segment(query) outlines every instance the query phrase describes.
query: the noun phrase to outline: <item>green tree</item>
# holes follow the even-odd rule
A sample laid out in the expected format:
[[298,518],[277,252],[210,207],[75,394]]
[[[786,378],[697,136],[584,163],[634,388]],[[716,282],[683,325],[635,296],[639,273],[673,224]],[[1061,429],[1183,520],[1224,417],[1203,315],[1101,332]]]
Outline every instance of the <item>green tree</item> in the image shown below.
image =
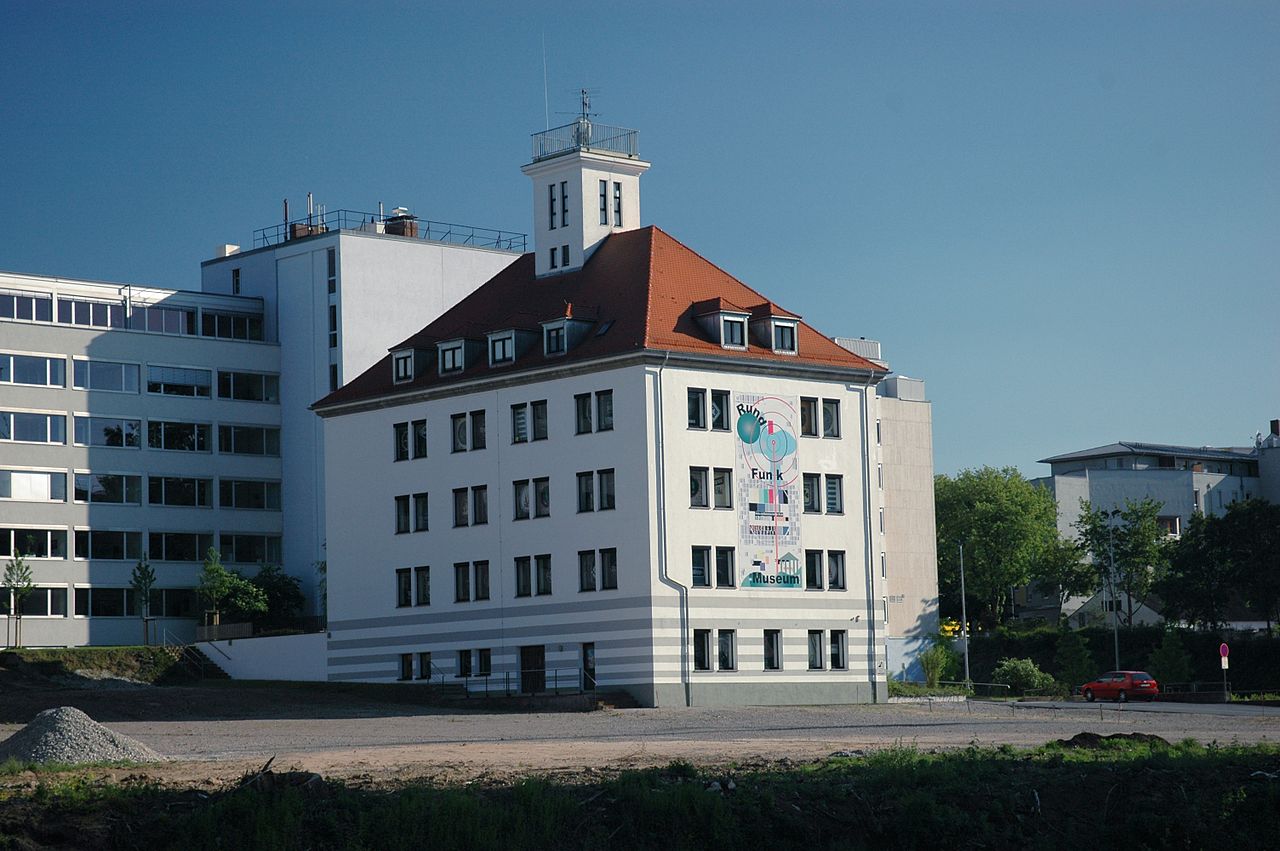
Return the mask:
[[1153,650],[1148,660],[1148,668],[1157,681],[1166,687],[1173,683],[1187,683],[1193,678],[1190,654],[1185,649],[1177,630],[1171,628],[1165,630],[1161,644]]
[[1070,598],[1094,593],[1098,588],[1099,576],[1087,559],[1084,549],[1073,540],[1063,538],[1055,534],[1051,542],[1042,550],[1033,567],[1034,583],[1043,594],[1055,594],[1059,602],[1059,613]]
[[24,601],[35,590],[31,567],[22,551],[18,549],[6,564],[3,579],[4,587],[13,593],[13,614],[15,622],[15,646],[22,647],[22,613]]
[[960,656],[952,646],[950,641],[942,636],[936,634],[928,648],[921,652],[919,659],[925,678],[926,685],[931,688],[936,688],[941,680],[953,680],[957,677],[960,663]]
[[1053,676],[1043,671],[1029,658],[1004,658],[999,661],[992,674],[992,682],[1008,685],[1015,694],[1022,694],[1034,690],[1038,691],[1052,688],[1054,684]]
[[1096,663],[1083,636],[1079,632],[1069,631],[1060,636],[1055,653],[1054,662],[1058,682],[1069,691],[1091,680],[1098,672]]
[[1266,621],[1269,635],[1280,611],[1280,507],[1263,499],[1249,499],[1233,503],[1222,518],[1219,544],[1232,566],[1237,585],[1251,608]]
[[1016,469],[984,467],[977,470],[964,470],[953,478],[943,475],[935,476],[935,497],[940,598],[946,615],[959,617],[959,544],[963,542],[966,591],[970,613],[993,625],[1010,615],[1010,588],[1029,584],[1035,563],[1056,537],[1056,505],[1049,491],[1032,485]]
[[1179,620],[1213,630],[1226,622],[1228,604],[1238,594],[1239,586],[1236,568],[1224,543],[1223,519],[1196,512],[1181,537],[1168,545],[1167,569],[1152,587],[1164,603],[1163,613],[1167,620]]
[[133,568],[131,576],[131,586],[138,598],[143,624],[144,646],[149,644],[149,628],[151,593],[156,581],[156,574],[149,562],[146,552]]
[[1147,498],[1140,501],[1126,500],[1124,508],[1111,511],[1094,508],[1087,500],[1081,500],[1081,513],[1074,525],[1100,576],[1109,583],[1115,600],[1122,593],[1126,599],[1125,626],[1132,626],[1135,603],[1140,607],[1152,589],[1153,584],[1162,573],[1166,555],[1165,532],[1157,519],[1163,503]]
[[196,590],[213,614],[213,624],[219,624],[221,612],[225,609],[249,616],[267,609],[266,595],[261,590],[236,572],[227,570],[222,564],[220,553],[211,546],[207,552],[199,582]]
[[255,587],[261,590],[266,600],[266,607],[255,620],[264,628],[278,628],[290,625],[298,616],[305,602],[299,578],[286,575],[279,565],[264,562],[254,577],[249,580]]

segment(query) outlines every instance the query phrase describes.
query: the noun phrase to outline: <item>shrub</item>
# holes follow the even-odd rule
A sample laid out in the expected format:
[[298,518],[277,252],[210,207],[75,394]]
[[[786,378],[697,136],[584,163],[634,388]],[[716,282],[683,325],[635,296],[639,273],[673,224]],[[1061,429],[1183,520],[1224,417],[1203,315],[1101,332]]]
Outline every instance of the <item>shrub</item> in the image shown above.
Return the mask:
[[959,655],[951,646],[950,642],[941,636],[935,636],[932,644],[920,654],[919,661],[924,672],[926,685],[931,688],[936,688],[941,680],[955,678],[959,667]]
[[1008,685],[1015,694],[1024,694],[1030,690],[1048,690],[1054,686],[1054,677],[1043,671],[1030,659],[1004,658],[998,663],[993,673],[993,682]]
[[1151,652],[1148,661],[1149,671],[1164,688],[1171,683],[1186,683],[1192,679],[1191,657],[1184,648],[1178,630],[1166,629],[1160,645]]
[[1054,660],[1054,664],[1058,681],[1068,692],[1091,680],[1097,673],[1096,663],[1083,636],[1075,632],[1067,632],[1060,637]]

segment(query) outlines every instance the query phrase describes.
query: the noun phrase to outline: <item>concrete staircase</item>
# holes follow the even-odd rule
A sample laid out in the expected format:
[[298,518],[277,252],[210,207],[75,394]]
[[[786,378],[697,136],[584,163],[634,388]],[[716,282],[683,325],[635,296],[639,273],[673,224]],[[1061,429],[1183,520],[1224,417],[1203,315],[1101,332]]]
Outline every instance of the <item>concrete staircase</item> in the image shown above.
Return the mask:
[[231,680],[230,676],[203,651],[195,645],[190,645],[167,643],[163,645],[165,652],[180,666],[190,674],[200,679],[217,680]]

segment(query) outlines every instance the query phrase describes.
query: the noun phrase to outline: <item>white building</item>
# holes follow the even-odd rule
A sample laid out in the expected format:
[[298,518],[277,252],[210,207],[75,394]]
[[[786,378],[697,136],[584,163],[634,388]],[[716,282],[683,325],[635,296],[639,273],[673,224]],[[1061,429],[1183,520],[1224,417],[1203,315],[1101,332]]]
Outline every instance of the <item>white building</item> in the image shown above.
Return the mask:
[[[340,212],[259,232],[254,251],[227,246],[202,268],[203,292],[0,273],[0,566],[19,550],[29,554],[38,591],[24,601],[23,642],[28,645],[124,644],[142,641],[141,608],[128,590],[133,566],[146,553],[159,576],[151,614],[180,641],[192,638],[200,607],[193,593],[206,548],[219,547],[228,565],[251,573],[260,562],[275,562],[300,579],[313,607],[316,597],[316,562],[324,559],[322,451],[319,424],[308,406],[347,376],[360,373],[385,351],[385,343],[430,320],[514,259],[524,240],[522,235],[436,225],[401,214],[384,219]],[[12,599],[0,588],[0,617],[10,638]],[[391,315],[378,315],[375,305],[398,304]]]
[[[315,405],[323,420],[328,528],[345,530],[329,538],[329,680],[442,679],[474,689],[534,691],[563,682],[627,690],[645,705],[856,702],[886,697],[885,577],[877,386],[888,369],[837,344],[655,227],[639,227],[639,177],[649,165],[637,157],[634,132],[581,121],[534,136],[534,160],[523,169],[533,180],[535,249],[398,345],[371,368]],[[925,413],[901,411],[904,446],[930,443]],[[903,592],[937,605],[935,586]]]

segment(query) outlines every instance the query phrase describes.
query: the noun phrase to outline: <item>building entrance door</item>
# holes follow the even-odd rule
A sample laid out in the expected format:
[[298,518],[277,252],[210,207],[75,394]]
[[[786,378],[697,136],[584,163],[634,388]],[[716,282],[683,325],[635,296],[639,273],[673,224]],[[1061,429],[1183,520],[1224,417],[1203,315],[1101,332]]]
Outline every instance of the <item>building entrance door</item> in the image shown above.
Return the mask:
[[596,687],[595,647],[593,643],[582,643],[582,675],[583,681],[582,686],[584,691],[593,691]]
[[522,693],[535,693],[544,691],[546,686],[545,671],[545,648],[542,644],[534,646],[524,646],[520,648],[520,671],[521,689]]

